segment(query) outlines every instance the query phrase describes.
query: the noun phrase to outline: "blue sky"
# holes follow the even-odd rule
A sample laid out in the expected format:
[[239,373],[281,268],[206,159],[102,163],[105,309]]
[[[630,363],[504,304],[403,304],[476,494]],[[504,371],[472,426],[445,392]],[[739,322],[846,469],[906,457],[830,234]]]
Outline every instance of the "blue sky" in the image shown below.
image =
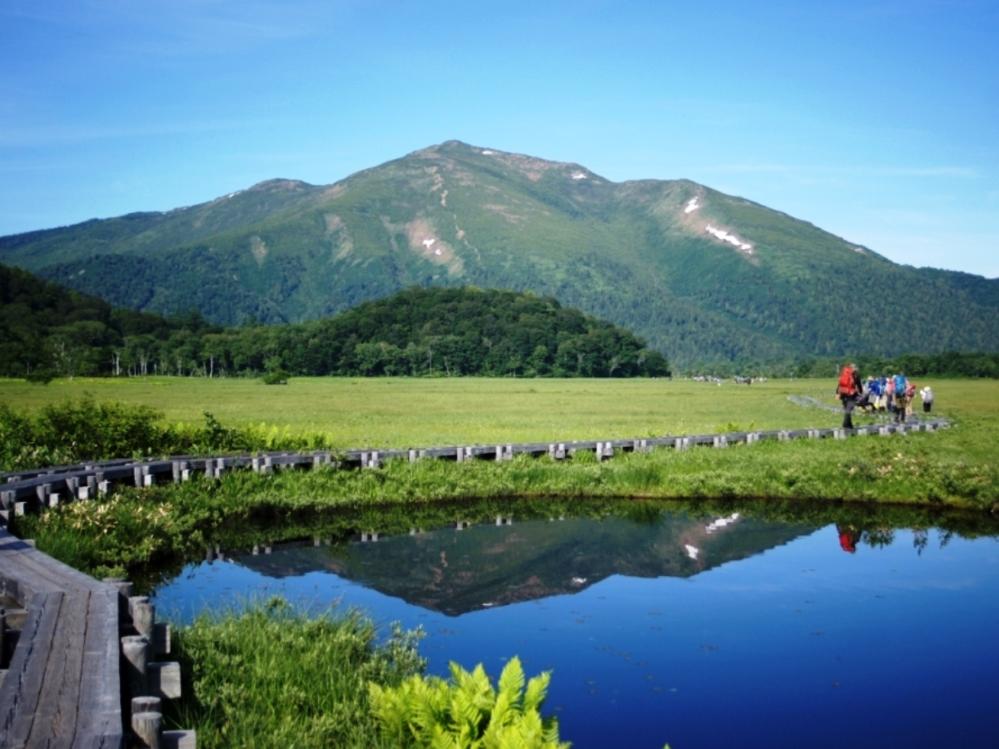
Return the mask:
[[909,0],[878,2],[639,2],[587,0],[568,2],[439,2],[195,0],[6,0],[0,7],[0,235],[142,210],[161,210],[197,203],[279,175],[325,184],[419,148],[450,139],[582,164],[613,180],[686,177],[802,218],[899,262],[999,275],[999,2]]

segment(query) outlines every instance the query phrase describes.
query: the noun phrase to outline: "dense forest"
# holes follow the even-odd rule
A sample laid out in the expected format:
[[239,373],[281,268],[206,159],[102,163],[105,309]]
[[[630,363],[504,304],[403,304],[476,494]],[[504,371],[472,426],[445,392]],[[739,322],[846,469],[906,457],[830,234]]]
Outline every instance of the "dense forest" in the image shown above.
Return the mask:
[[0,371],[1,375],[42,379],[54,376],[95,375],[143,375],[226,376],[281,372],[300,375],[463,375],[591,377],[669,376],[667,360],[629,332],[560,305],[557,301],[519,293],[468,288],[411,289],[324,320],[298,324],[223,328],[209,325],[197,314],[171,319],[113,308],[101,300],[64,289],[19,270],[0,266]]
[[[113,307],[98,298],[74,292],[20,270],[0,265],[0,375],[45,380],[55,376],[110,375],[255,376],[270,372],[297,375],[463,375],[591,377],[665,376],[670,373],[666,359],[627,331],[560,305],[557,301],[520,293],[462,288],[411,289],[382,300],[366,303],[332,318],[300,324],[223,327],[211,325],[195,312],[172,319]],[[857,354],[854,358],[864,374],[903,371],[909,374],[999,378],[999,353],[949,352],[882,357]],[[702,372],[715,375],[834,376],[843,361],[829,357],[802,357],[766,363],[740,360]]]

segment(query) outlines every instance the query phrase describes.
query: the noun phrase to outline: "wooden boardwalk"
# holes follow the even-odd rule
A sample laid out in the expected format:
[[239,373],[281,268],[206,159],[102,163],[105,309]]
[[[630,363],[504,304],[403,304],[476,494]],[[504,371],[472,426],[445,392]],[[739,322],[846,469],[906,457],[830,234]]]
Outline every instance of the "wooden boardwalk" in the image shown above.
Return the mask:
[[5,597],[22,603],[27,613],[9,667],[0,684],[0,747],[14,749],[22,747],[61,747],[91,749],[123,746],[123,732],[119,662],[119,590],[115,587],[98,581],[37,551],[29,544],[0,529],[0,583]]
[[824,428],[700,434],[631,439],[485,445],[466,445],[401,449],[294,452],[277,452],[209,457],[175,456],[166,459],[136,460],[121,459],[0,474],[0,522],[8,521],[11,516],[69,501],[91,499],[110,490],[114,485],[149,486],[157,483],[185,481],[197,473],[215,479],[232,470],[249,469],[262,474],[289,468],[307,469],[331,465],[342,468],[377,468],[388,460],[444,459],[462,462],[470,460],[508,460],[517,455],[547,456],[562,460],[576,452],[592,451],[602,460],[621,452],[642,452],[660,448],[681,450],[699,447],[723,447],[777,440],[822,439],[843,439],[875,435],[885,436],[932,431],[949,427],[948,420],[938,418],[901,424],[870,425],[851,430]]

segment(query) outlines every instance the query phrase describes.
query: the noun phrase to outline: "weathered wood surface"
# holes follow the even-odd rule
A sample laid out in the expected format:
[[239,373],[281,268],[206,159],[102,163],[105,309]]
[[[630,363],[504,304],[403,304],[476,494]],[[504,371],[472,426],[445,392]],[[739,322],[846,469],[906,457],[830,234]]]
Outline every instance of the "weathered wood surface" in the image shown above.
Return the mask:
[[22,603],[28,613],[7,673],[0,684],[0,747],[14,749],[41,747],[94,748],[122,747],[124,739],[121,708],[118,638],[118,591],[33,549],[35,548],[0,529],[0,585],[6,595]]

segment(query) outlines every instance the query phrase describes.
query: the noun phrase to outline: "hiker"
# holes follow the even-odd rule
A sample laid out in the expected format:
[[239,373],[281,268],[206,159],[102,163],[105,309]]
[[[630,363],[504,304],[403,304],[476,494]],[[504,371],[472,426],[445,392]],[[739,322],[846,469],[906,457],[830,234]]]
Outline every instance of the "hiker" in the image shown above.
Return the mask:
[[860,398],[858,401],[857,406],[866,413],[869,414],[875,409],[877,396],[875,390],[876,379],[870,376],[864,381],[863,389]]
[[916,385],[909,379],[905,391],[906,402],[905,413],[907,419],[913,415],[913,403],[916,391]]
[[931,386],[927,385],[920,390],[920,396],[922,401],[923,411],[925,413],[931,413],[934,398],[934,394]]
[[906,409],[908,404],[906,394],[908,386],[908,382],[904,374],[898,372],[892,379],[894,390],[894,410],[896,423],[904,423],[906,418]]
[[882,384],[880,378],[874,377],[872,376],[869,381],[869,401],[871,406],[874,411],[879,411],[884,409],[882,390]]
[[885,410],[889,413],[894,413],[894,392],[895,382],[893,377],[885,376],[885,387],[884,391],[885,397]]
[[843,428],[853,430],[852,413],[857,404],[862,388],[860,376],[854,363],[849,363],[844,366],[841,371],[836,393],[843,405]]

